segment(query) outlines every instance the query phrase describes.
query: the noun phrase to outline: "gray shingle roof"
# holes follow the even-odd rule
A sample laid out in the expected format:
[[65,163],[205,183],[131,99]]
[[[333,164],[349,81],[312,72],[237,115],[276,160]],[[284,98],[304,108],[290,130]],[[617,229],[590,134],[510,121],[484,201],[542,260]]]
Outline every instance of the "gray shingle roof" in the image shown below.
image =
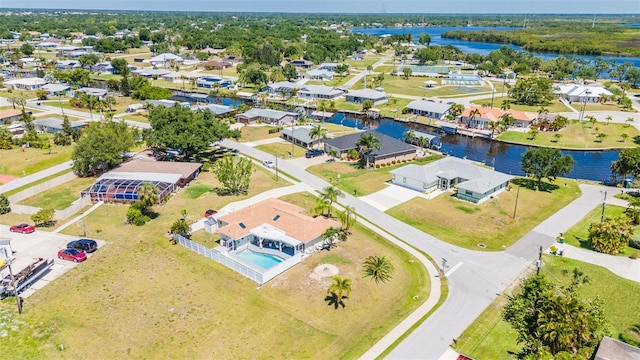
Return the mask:
[[380,156],[384,156],[398,153],[407,152],[412,150],[415,151],[416,147],[386,135],[372,131],[365,131],[367,132],[356,133],[343,136],[332,139],[325,140],[324,143],[343,151],[356,148],[356,143],[361,136],[369,132],[371,132],[380,141],[380,149],[372,151],[371,155],[375,157]]
[[414,110],[424,111],[443,114],[450,109],[451,105],[445,103],[433,102],[422,100],[414,100],[407,105],[407,108]]
[[291,127],[287,127],[282,129],[282,133],[289,136],[292,136],[292,132],[294,138],[302,142],[307,144],[312,143],[313,139],[309,135],[310,131],[312,130],[312,126],[294,126],[293,133]]
[[433,182],[440,178],[452,179],[459,178],[467,180],[457,185],[460,190],[467,190],[482,194],[510,180],[513,176],[495,171],[479,166],[473,164],[472,162],[454,157],[446,157],[446,158],[421,166],[413,165],[409,165],[390,171],[391,173],[429,183]]
[[305,87],[300,89],[298,94],[303,93],[307,93],[320,95],[333,96],[337,96],[343,93],[341,90],[327,86],[323,85],[305,85]]
[[385,92],[378,91],[369,89],[362,89],[358,90],[350,90],[347,95],[350,96],[359,97],[367,99],[378,99],[383,98],[387,96]]
[[286,112],[277,110],[269,109],[260,109],[254,108],[247,111],[241,115],[248,118],[261,117],[272,119],[281,119],[288,115],[294,116],[298,117],[298,114],[293,112]]
[[593,360],[640,360],[640,349],[605,336],[601,341]]

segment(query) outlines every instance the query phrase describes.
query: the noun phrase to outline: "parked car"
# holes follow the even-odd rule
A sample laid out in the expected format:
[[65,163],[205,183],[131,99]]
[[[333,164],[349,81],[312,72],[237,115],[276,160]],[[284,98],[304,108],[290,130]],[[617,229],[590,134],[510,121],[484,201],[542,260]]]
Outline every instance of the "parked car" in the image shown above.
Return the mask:
[[86,254],[82,251],[76,249],[68,248],[66,249],[62,249],[58,251],[58,258],[63,260],[67,260],[77,262],[81,262],[86,260],[87,258]]
[[209,217],[214,215],[217,214],[217,211],[212,209],[209,209],[205,211],[204,217]]
[[324,150],[316,149],[310,149],[312,150],[308,150],[305,155],[306,158],[312,158],[314,157],[323,155],[325,152]]
[[93,240],[89,239],[80,239],[78,240],[72,241],[67,244],[67,248],[70,248],[83,251],[87,253],[91,253],[97,250],[98,249],[97,242]]
[[269,160],[264,160],[263,163],[264,166],[268,168],[275,168],[275,163],[273,161]]
[[34,232],[35,231],[35,227],[31,225],[25,223],[16,225],[10,227],[10,231],[12,232],[16,232],[25,234],[29,234]]

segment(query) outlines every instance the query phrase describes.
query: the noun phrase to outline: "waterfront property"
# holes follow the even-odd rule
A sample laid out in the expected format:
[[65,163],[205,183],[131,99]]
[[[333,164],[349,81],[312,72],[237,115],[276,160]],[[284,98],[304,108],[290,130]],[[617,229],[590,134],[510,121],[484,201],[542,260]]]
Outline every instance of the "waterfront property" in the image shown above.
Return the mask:
[[574,84],[554,84],[554,93],[563,98],[571,103],[573,102],[584,103],[599,103],[603,97],[608,99],[614,95],[602,86],[595,85],[589,86]]
[[149,78],[154,78],[161,77],[168,74],[172,73],[172,71],[165,69],[146,68],[143,68],[132,71],[132,72],[140,76],[141,76]]
[[192,105],[191,110],[195,111],[202,110],[208,110],[212,111],[215,115],[224,115],[236,111],[233,107],[225,105],[215,104],[207,104],[209,105],[205,105],[193,106]]
[[311,138],[310,131],[314,128],[308,124],[303,126],[296,126],[283,128],[281,131],[281,137],[285,140],[307,149],[312,147],[320,142],[320,139],[316,138]]
[[299,90],[305,87],[306,85],[294,83],[296,82],[281,81],[266,85],[262,90],[267,92],[272,95],[282,95],[291,96],[291,95],[295,88]]
[[224,80],[223,78],[215,76],[207,76],[203,77],[197,78],[196,83],[196,88],[207,89],[214,89],[215,87],[226,88],[232,84],[231,80]]
[[388,101],[387,95],[384,91],[380,91],[368,89],[361,89],[359,90],[350,90],[346,95],[346,102],[361,104],[365,101],[368,100],[372,101],[374,105],[385,103]]
[[450,113],[451,105],[439,102],[430,101],[424,100],[415,100],[406,105],[412,114],[440,120]]
[[476,203],[480,203],[499,194],[506,189],[513,176],[505,174],[476,165],[469,161],[453,157],[447,157],[435,162],[420,166],[421,165],[410,164],[391,171],[393,184],[428,193],[437,190],[445,191],[453,188],[457,189],[456,196],[461,199]]
[[[369,163],[374,165],[391,163],[393,161],[414,160],[417,155],[417,148],[414,146],[378,132],[369,131],[379,140],[380,149],[373,149],[369,156]],[[332,150],[337,150],[339,158],[347,157],[350,149],[357,149],[356,143],[364,133],[356,133],[346,135],[332,139],[328,139],[324,141],[324,146],[327,153]]]
[[119,202],[135,202],[139,200],[138,192],[143,183],[150,182],[155,186],[158,197],[158,203],[162,203],[172,192],[187,185],[199,175],[202,165],[201,163],[178,162],[166,162],[143,160],[131,160],[100,176],[93,185],[81,192],[81,196],[89,196],[92,201]]
[[0,110],[0,124],[9,124],[13,122],[21,119],[22,114],[21,110],[15,109],[6,109],[4,110]]
[[323,85],[306,85],[302,88],[300,88],[297,94],[298,98],[305,100],[335,100],[341,97],[345,93],[341,90]]
[[287,123],[291,123],[297,120],[300,114],[293,112],[288,112],[270,109],[259,109],[255,108],[247,111],[241,114],[236,115],[238,122],[248,124],[254,124],[259,122],[279,125]]
[[511,126],[527,128],[534,124],[538,121],[538,115],[531,113],[510,109],[504,111],[496,108],[476,107],[472,107],[464,110],[464,112],[456,119],[458,123],[470,128],[475,129],[486,130],[490,128],[488,123],[495,123],[500,122],[504,115],[508,113],[512,116],[513,120]]

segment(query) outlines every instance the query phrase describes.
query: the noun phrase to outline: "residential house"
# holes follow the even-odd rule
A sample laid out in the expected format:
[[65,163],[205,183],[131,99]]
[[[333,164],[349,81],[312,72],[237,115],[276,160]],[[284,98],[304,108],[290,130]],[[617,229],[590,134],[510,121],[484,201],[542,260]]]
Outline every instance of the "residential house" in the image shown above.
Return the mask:
[[134,70],[133,73],[137,74],[137,75],[149,78],[156,78],[161,77],[170,73],[172,73],[172,71],[165,69],[164,69],[142,68],[140,69]]
[[0,124],[9,124],[15,121],[16,121],[20,120],[22,115],[22,111],[17,109],[7,109],[3,110],[0,110]]
[[300,84],[293,82],[285,81],[281,81],[283,82],[278,82],[269,84],[262,89],[262,91],[266,91],[272,95],[280,95],[285,94],[285,96],[291,96],[293,89],[298,89],[298,91],[307,85]]
[[[511,126],[522,128],[528,128],[532,125],[536,124],[538,122],[539,118],[538,114],[530,113],[512,109],[509,109],[505,111],[513,116],[513,121]],[[542,118],[549,118],[553,120],[558,115],[552,114],[547,114]]]
[[107,95],[108,91],[107,89],[94,88],[88,87],[84,87],[74,91],[74,97],[80,97],[82,93],[91,96],[95,96],[101,99],[102,99]]
[[19,78],[11,80],[4,81],[4,85],[11,87],[15,89],[28,90],[35,90],[39,89],[47,83],[44,79],[37,77],[32,77],[30,78]]
[[439,120],[444,119],[450,112],[451,104],[447,104],[440,102],[424,100],[415,100],[406,105],[412,114],[422,116]]
[[[43,132],[54,134],[58,133],[63,131],[63,120],[58,118],[44,118],[38,119],[32,122],[36,129]],[[80,130],[89,124],[85,121],[74,121],[70,122],[72,130]]]
[[603,97],[609,98],[613,96],[613,94],[605,88],[601,86],[589,86],[573,84],[554,84],[553,92],[570,103],[576,102],[579,103],[599,103]]
[[456,119],[458,123],[462,124],[469,128],[473,129],[477,129],[484,130],[489,129],[489,123],[495,123],[501,121],[500,117],[505,113],[501,110],[496,108],[474,107],[466,108],[460,116]]
[[232,66],[236,66],[237,65],[243,61],[242,57],[234,55],[228,55],[221,60],[224,62],[226,62],[232,64]]
[[208,62],[203,62],[199,64],[198,63],[198,67],[203,68],[209,70],[209,69],[214,70],[222,70],[227,68],[232,67],[232,64],[228,62],[220,61],[206,61]]
[[285,258],[303,253],[310,248],[324,240],[322,235],[327,229],[333,227],[337,228],[341,226],[337,221],[320,216],[315,218],[303,214],[304,209],[295,205],[290,204],[278,199],[271,198],[216,218],[218,230],[221,235],[221,246],[230,252],[247,249],[252,251],[270,254]]
[[334,62],[324,62],[319,65],[317,69],[321,70],[325,70],[336,73],[335,72],[336,67],[341,64]]
[[445,191],[451,188],[457,188],[457,197],[461,199],[475,203],[481,203],[497,195],[508,188],[509,183],[513,176],[505,174],[476,165],[469,161],[450,156],[440,160],[424,165],[410,164],[391,171],[393,184],[428,193],[437,190]]
[[303,69],[309,69],[313,67],[314,63],[311,61],[306,60],[302,59],[297,59],[289,62],[289,63],[295,67],[297,67]]
[[311,148],[319,144],[323,139],[311,138],[310,133],[314,126],[306,125],[302,126],[292,126],[286,127],[281,130],[281,138],[289,142],[293,142],[296,146],[297,145],[306,149]]
[[335,72],[329,70],[323,69],[314,69],[306,72],[305,77],[305,78],[313,80],[320,80],[324,81],[327,80],[331,80],[335,77]]
[[114,73],[115,68],[112,66],[110,62],[100,62],[93,66],[93,71],[99,73],[108,73],[106,74]]
[[221,115],[227,114],[236,111],[233,107],[225,105],[215,104],[207,104],[209,105],[192,106],[191,109],[192,111],[205,110],[209,110],[213,112],[216,116]]
[[380,91],[368,89],[362,89],[360,90],[350,90],[346,95],[346,102],[361,104],[367,100],[371,100],[374,105],[382,103],[386,103],[388,100],[387,95],[384,91]]
[[299,89],[297,94],[298,98],[306,100],[335,100],[341,97],[345,93],[342,90],[322,85],[306,85]]
[[65,96],[70,89],[70,86],[65,84],[47,84],[43,86],[42,85],[41,89],[47,91],[49,97],[50,96]]
[[196,87],[204,89],[213,89],[218,86],[221,88],[227,88],[232,84],[231,80],[226,80],[222,78],[214,76],[205,76],[197,79],[196,82]]
[[162,75],[162,79],[165,81],[175,83],[188,82],[192,79],[197,79],[203,76],[202,74],[195,72],[177,71],[179,72],[172,72]]
[[332,150],[336,150],[339,158],[347,157],[349,150],[358,148],[356,144],[363,134],[372,133],[379,141],[380,149],[374,149],[369,156],[369,163],[373,165],[390,163],[393,161],[414,160],[417,154],[417,148],[414,146],[386,135],[377,132],[367,131],[346,135],[331,139],[324,140],[324,149],[327,153]]
[[293,112],[288,112],[270,109],[258,109],[254,108],[249,110],[244,113],[236,115],[238,122],[248,124],[254,124],[259,122],[280,125],[287,123],[291,123],[297,120],[300,114]]
[[172,63],[176,63],[181,64],[184,62],[183,58],[177,55],[170,53],[163,53],[156,56],[155,56],[150,59],[150,63],[154,66],[168,67]]
[[21,66],[30,68],[31,67],[36,67],[40,65],[40,60],[32,57],[24,57],[17,60],[21,63],[23,65]]

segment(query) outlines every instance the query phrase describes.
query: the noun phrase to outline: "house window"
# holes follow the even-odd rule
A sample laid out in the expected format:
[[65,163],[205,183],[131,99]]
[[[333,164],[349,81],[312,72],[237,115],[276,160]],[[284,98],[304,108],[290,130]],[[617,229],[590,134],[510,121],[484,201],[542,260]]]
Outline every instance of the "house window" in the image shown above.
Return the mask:
[[468,190],[465,190],[465,195],[469,195],[469,196],[473,195],[473,192]]
[[396,180],[396,174],[392,174],[392,181]]
[[403,183],[407,184],[406,183],[406,177],[403,177]]

